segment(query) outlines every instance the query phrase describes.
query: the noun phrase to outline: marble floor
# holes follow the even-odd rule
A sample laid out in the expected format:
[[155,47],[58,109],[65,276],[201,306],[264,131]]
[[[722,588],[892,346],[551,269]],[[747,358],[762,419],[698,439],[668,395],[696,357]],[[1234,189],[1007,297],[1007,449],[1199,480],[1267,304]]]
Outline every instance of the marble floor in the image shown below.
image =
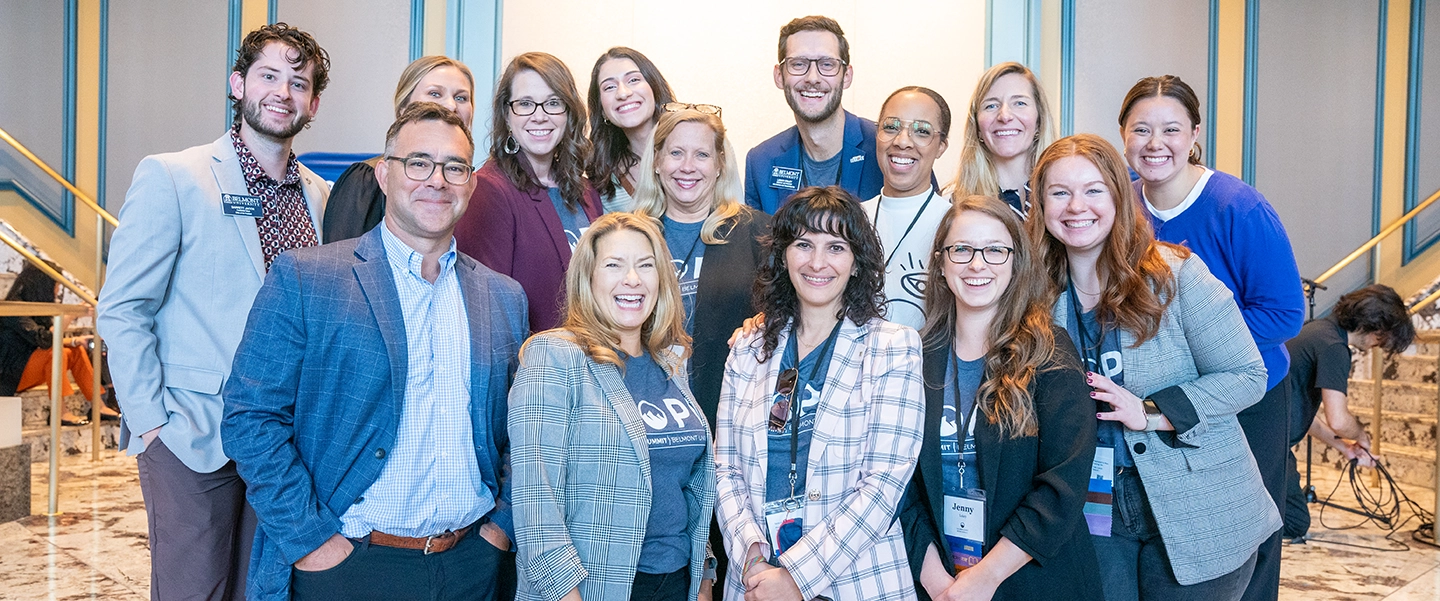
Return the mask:
[[[62,514],[51,518],[44,515],[47,499],[47,463],[32,464],[33,516],[0,525],[0,600],[66,600],[93,599],[141,601],[149,597],[145,515],[133,458],[108,450],[101,461],[92,463],[87,455],[62,458],[59,504]],[[1440,550],[1410,540],[1413,521],[1387,540],[1385,531],[1343,511],[1325,509],[1322,526],[1318,506],[1311,505],[1315,516],[1311,542],[1285,546],[1280,597],[1283,601],[1320,600],[1440,600]],[[1323,497],[1333,488],[1340,472],[1317,466],[1314,483]],[[1404,486],[1406,493],[1423,507],[1433,507],[1433,493],[1418,486]]]

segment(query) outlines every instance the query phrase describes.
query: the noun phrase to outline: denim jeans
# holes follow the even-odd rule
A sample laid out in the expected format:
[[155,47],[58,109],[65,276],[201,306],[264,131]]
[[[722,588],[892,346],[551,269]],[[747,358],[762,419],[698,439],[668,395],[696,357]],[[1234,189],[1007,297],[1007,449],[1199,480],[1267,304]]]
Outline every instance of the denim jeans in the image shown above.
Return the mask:
[[1101,572],[1101,581],[1106,601],[1237,601],[1243,594],[1254,570],[1256,557],[1253,553],[1245,564],[1230,573],[1208,581],[1187,586],[1179,584],[1176,580],[1140,478],[1133,468],[1123,468],[1116,476],[1113,484],[1112,533],[1110,537],[1092,536]]
[[679,570],[668,574],[652,574],[637,572],[632,586],[631,601],[686,601],[690,586],[690,567],[687,565]]

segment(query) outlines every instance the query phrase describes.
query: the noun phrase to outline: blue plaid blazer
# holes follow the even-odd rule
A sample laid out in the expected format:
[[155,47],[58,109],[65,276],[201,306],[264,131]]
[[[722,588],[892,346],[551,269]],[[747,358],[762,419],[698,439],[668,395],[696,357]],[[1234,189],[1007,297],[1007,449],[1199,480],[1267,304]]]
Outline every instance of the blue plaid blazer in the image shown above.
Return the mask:
[[[537,334],[526,343],[510,395],[509,421],[518,581],[516,600],[557,600],[578,586],[582,600],[629,600],[651,508],[652,490],[647,431],[617,365],[592,362],[563,329]],[[689,600],[696,600],[703,573],[715,494],[713,447],[708,442],[705,454],[695,465],[686,491],[691,545]],[[682,370],[671,375],[693,414],[704,421]]]
[[[223,396],[225,412],[221,426],[225,453],[234,459],[247,488],[247,498],[259,519],[249,570],[247,599],[288,599],[292,565],[341,529],[341,517],[377,479],[396,437],[404,397],[407,369],[406,335],[398,294],[377,227],[360,238],[281,254],[274,262],[253,305]],[[498,503],[490,518],[509,531],[509,509],[500,495],[502,456],[509,444],[505,424],[508,387],[527,328],[524,294],[516,283],[460,253],[455,264],[471,332],[470,416],[480,473]]]
[[[778,558],[808,600],[822,595],[838,601],[902,600],[916,598],[899,521],[894,519],[921,449],[925,403],[919,334],[905,326],[876,319],[859,326],[846,319],[837,338],[817,409],[818,413],[807,462],[807,488],[803,538]],[[716,444],[717,499],[716,514],[733,567],[741,564],[752,543],[769,541],[764,519],[768,454],[767,422],[782,354],[778,351],[761,363],[759,332],[737,341],[729,356],[720,398]],[[745,590],[738,570],[728,570],[725,599],[742,599]],[[784,349],[791,332],[788,326],[780,337],[777,349]]]

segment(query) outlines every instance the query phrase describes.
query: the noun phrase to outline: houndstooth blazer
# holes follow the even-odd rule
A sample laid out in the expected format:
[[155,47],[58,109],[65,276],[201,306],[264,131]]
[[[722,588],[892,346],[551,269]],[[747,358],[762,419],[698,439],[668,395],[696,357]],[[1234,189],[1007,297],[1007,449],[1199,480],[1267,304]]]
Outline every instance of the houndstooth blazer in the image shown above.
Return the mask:
[[[839,601],[903,600],[915,598],[901,527],[894,518],[917,461],[923,435],[924,396],[919,334],[907,327],[877,319],[860,326],[846,320],[838,335],[817,409],[818,413],[808,457],[804,537],[778,559],[797,583],[805,599],[823,596]],[[716,441],[717,515],[732,565],[739,565],[752,543],[768,541],[763,515],[768,459],[767,421],[782,354],[776,351],[766,362],[759,362],[760,335],[742,338],[730,353],[721,392]],[[744,588],[739,570],[728,570],[725,599],[742,599]],[[788,327],[781,334],[777,348],[784,349],[791,331]]]
[[[558,600],[578,585],[581,599],[629,599],[651,508],[652,494],[647,431],[617,365],[592,362],[562,329],[534,335],[524,346],[509,400],[509,424],[518,573],[517,600]],[[695,466],[686,490],[691,548],[689,600],[696,600],[704,568],[714,496],[713,448],[710,444]],[[672,376],[696,420],[705,421],[682,372]]]

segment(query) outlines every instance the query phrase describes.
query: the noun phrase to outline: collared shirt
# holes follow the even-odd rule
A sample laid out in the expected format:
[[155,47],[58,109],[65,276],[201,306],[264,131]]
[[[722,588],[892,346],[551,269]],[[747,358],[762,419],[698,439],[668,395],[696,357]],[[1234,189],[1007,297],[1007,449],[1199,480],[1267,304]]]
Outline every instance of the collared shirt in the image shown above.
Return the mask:
[[365,500],[352,506],[342,517],[342,534],[356,539],[376,530],[397,536],[424,537],[467,526],[485,516],[495,505],[493,494],[480,477],[469,408],[471,375],[470,328],[455,266],[458,255],[453,238],[449,250],[440,257],[440,273],[433,285],[422,277],[422,256],[391,233],[387,222],[382,221],[382,238],[397,290],[405,323],[408,369],[397,437],[380,476],[363,495]]
[[260,198],[262,205],[262,215],[256,219],[265,265],[267,272],[275,256],[295,248],[314,246],[319,244],[314,225],[304,197],[299,170],[299,164],[293,152],[289,154],[284,180],[278,181],[268,176],[238,134],[238,129],[232,129],[230,136],[241,166],[248,194]]

